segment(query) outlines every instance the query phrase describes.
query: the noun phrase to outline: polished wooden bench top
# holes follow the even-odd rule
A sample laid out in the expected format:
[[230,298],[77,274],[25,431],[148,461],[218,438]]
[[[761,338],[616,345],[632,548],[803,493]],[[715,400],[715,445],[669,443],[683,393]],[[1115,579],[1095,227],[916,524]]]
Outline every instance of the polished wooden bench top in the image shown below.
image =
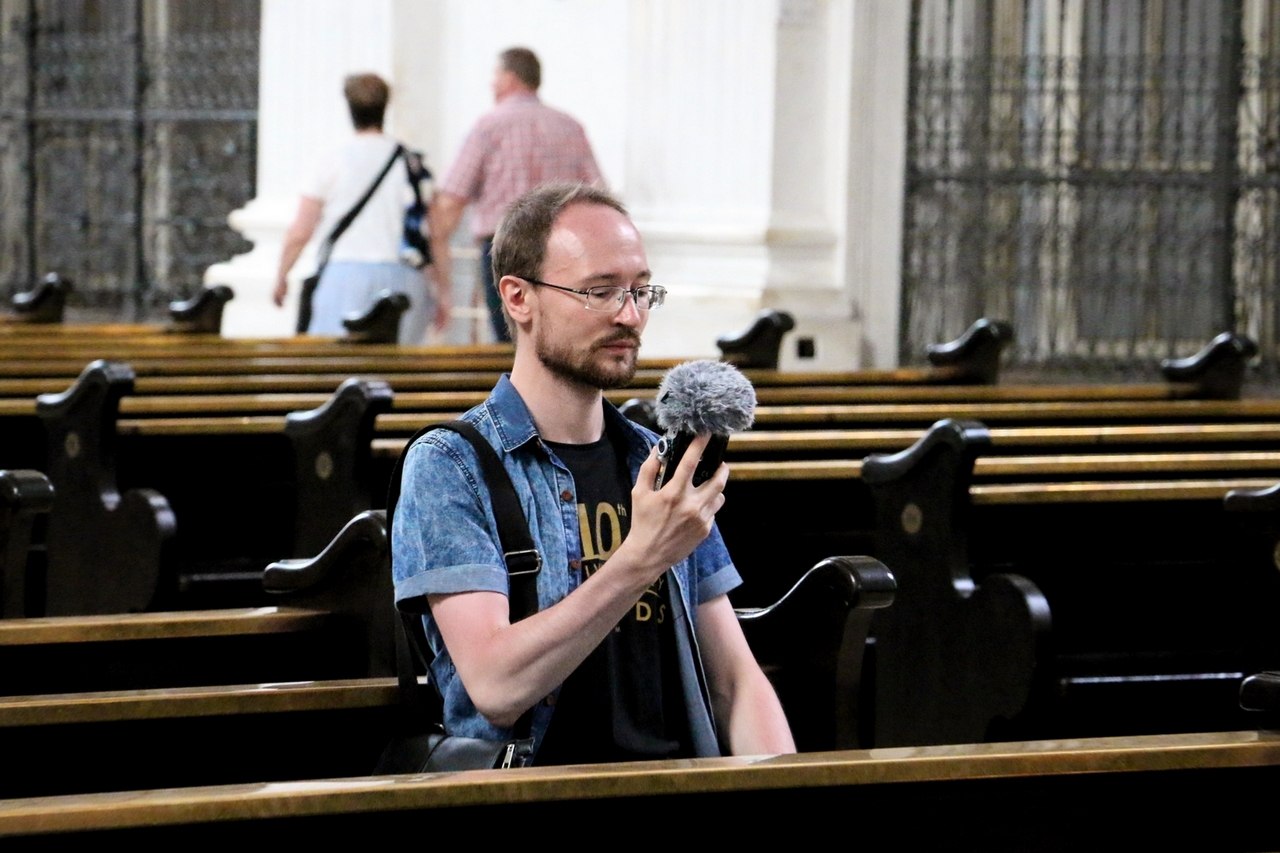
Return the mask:
[[[1197,443],[1247,443],[1280,440],[1280,423],[1147,424],[1087,427],[1055,426],[1031,427],[995,427],[988,430],[994,446],[1000,448],[1033,448],[1047,445],[1104,448],[1110,445],[1148,444],[1154,446],[1173,444],[1190,445]],[[892,452],[907,448],[923,436],[926,429],[823,429],[771,430],[754,429],[732,435],[729,444],[730,456],[738,450],[817,451],[844,451]],[[380,457],[393,457],[403,451],[407,438],[374,438],[373,451]],[[851,470],[845,462],[833,467],[836,476],[848,476]]]
[[[1175,400],[1079,401],[1000,403],[965,402],[920,404],[763,405],[756,408],[754,433],[785,425],[811,425],[815,430],[830,422],[887,424],[900,423],[930,423],[940,418],[973,419],[988,424],[1042,419],[1049,424],[1114,419],[1133,421],[1171,419],[1204,422],[1187,424],[1186,431],[1211,427],[1214,419],[1280,419],[1280,398],[1230,401]],[[204,416],[191,416],[197,428],[251,422],[243,411],[256,408],[278,411],[281,415],[317,407],[329,399],[327,395],[265,395],[243,397],[215,395],[177,396],[125,396],[120,403],[121,415],[156,416],[150,430],[182,432],[191,431],[175,422],[160,427],[162,413],[206,412]],[[486,391],[467,392],[415,392],[396,394],[392,404],[396,411],[378,416],[380,429],[410,431],[433,420],[458,414],[486,397]],[[35,413],[35,398],[0,399],[0,415],[23,415]],[[615,390],[607,395],[618,404],[632,395]],[[1102,436],[1102,431],[1120,424],[1101,424],[1092,430]]]
[[[885,424],[904,423],[927,424],[942,418],[968,419],[994,425],[1006,421],[1037,421],[1068,424],[1074,421],[1100,421],[1094,432],[1129,421],[1188,420],[1185,429],[1192,430],[1217,419],[1240,420],[1280,419],[1280,399],[1265,398],[1229,401],[1185,400],[1140,400],[983,402],[820,405],[760,405],[755,412],[755,432],[782,425],[812,425],[815,429],[832,422]],[[420,392],[396,395],[395,411],[378,417],[379,424],[390,429],[408,430],[427,422],[419,412],[409,410],[415,405],[437,407],[431,412],[461,412],[486,396],[481,392],[470,394]],[[125,397],[121,402],[122,415],[174,411],[185,404],[168,397]],[[191,402],[190,406],[242,410],[246,401],[227,400],[213,395]],[[34,411],[31,399],[0,400],[0,414],[21,414]],[[630,394],[614,391],[607,396],[615,402],[623,402]],[[316,396],[293,401],[320,402],[327,398]],[[234,414],[224,418],[209,416],[210,423],[235,418]],[[260,398],[269,406],[276,406],[269,395]],[[302,410],[307,406],[283,407],[287,411]]]
[[398,681],[393,677],[174,687],[112,691],[91,691],[55,694],[0,696],[0,728],[199,717],[239,714],[291,713],[306,711],[333,711],[342,709],[391,707],[399,701]]
[[75,331],[76,327],[64,327],[45,337],[15,328],[0,331],[0,353],[27,360],[86,355],[91,359],[105,353],[149,356],[161,358],[220,355],[249,355],[326,356],[335,353],[393,357],[407,355],[425,356],[512,357],[515,348],[510,344],[409,344],[357,342],[338,337],[300,336],[285,338],[230,338],[212,334],[193,333],[152,335],[96,334],[91,330]]
[[[753,389],[760,405],[833,404],[971,403],[1024,401],[1032,402],[1125,400],[1132,401],[1191,399],[1191,393],[1175,385],[1153,386],[1100,385],[1095,387],[1058,385],[954,386],[888,385],[844,385],[838,376],[812,377],[809,383],[795,382],[782,375],[763,381]],[[257,376],[222,376],[140,377],[135,381],[136,405],[162,407],[169,398],[175,405],[209,407],[215,411],[247,406],[269,406],[283,412],[319,406],[349,376],[340,374],[282,374]],[[388,382],[397,396],[397,405],[411,409],[426,392],[440,397],[457,396],[460,406],[473,405],[475,400],[483,400],[497,380],[498,372],[438,372],[396,376]],[[0,379],[0,397],[33,398],[40,394],[62,392],[70,386],[66,380],[58,378]],[[652,399],[662,374],[649,372],[637,374],[637,381],[627,388],[610,391],[608,397],[618,403],[631,399]]]
[[1002,484],[976,485],[970,487],[971,500],[976,504],[1045,504],[1087,501],[1124,503],[1135,502],[1202,500],[1221,501],[1228,492],[1235,490],[1255,490],[1273,487],[1280,481],[1280,476],[1267,477],[1244,477],[1224,479],[1151,480],[1147,481]]
[[209,825],[239,820],[317,817],[375,812],[426,811],[459,807],[639,798],[660,795],[726,794],[783,789],[816,791],[856,786],[1000,779],[1029,780],[1065,775],[1126,777],[1147,772],[1197,771],[1212,768],[1272,768],[1280,766],[1280,733],[1261,731],[1235,732],[858,750],[778,756],[736,757],[379,777],[362,777],[260,784],[244,784],[0,800],[0,837],[146,827]]
[[[1069,483],[1038,482],[1003,485],[973,485],[969,491],[975,496],[1031,494],[1039,490],[1054,490],[1064,495],[1096,492],[1098,496],[1115,495],[1141,490],[1158,498],[1157,492],[1166,492],[1171,497],[1188,489],[1222,491],[1232,488],[1257,488],[1259,484],[1273,485],[1280,480],[1280,452],[1174,453],[1090,454],[1051,456],[981,457],[974,461],[974,478],[1041,478],[1077,475],[1087,482]],[[859,478],[862,471],[862,460],[817,459],[813,460],[730,461],[730,480],[833,479]],[[1191,474],[1232,468],[1238,472],[1258,472],[1259,476],[1239,476],[1200,481],[1156,479],[1150,483],[1113,483],[1087,478],[1095,474],[1124,474],[1136,479],[1145,473]],[[1261,473],[1270,471],[1276,475],[1270,478]],[[1133,486],[1130,490],[1121,489],[1123,485]]]
[[984,422],[1051,420],[1057,422],[1092,420],[1113,423],[1136,420],[1177,418],[1192,421],[1209,421],[1215,419],[1280,418],[1280,398],[1249,398],[1237,400],[1109,400],[998,402],[986,403],[960,402],[941,404],[878,404],[759,406],[755,412],[755,425],[766,427],[779,424],[839,422],[922,422],[944,417],[978,420]]
[[288,607],[255,607],[204,610],[149,612],[102,615],[62,616],[0,619],[0,647],[144,640],[158,638],[188,638],[290,632],[322,627],[333,618],[331,614],[318,610]]

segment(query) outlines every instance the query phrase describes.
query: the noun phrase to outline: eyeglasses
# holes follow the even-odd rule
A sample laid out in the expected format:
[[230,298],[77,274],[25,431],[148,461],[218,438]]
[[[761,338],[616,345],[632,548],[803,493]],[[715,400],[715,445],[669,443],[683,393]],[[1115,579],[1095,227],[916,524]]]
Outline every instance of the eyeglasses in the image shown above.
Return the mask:
[[576,289],[552,284],[532,278],[523,278],[535,286],[546,287],[583,296],[585,307],[589,310],[609,312],[616,312],[622,308],[628,295],[632,297],[638,310],[644,311],[662,306],[667,291],[662,286],[644,285],[633,288],[618,286],[598,286],[585,289]]

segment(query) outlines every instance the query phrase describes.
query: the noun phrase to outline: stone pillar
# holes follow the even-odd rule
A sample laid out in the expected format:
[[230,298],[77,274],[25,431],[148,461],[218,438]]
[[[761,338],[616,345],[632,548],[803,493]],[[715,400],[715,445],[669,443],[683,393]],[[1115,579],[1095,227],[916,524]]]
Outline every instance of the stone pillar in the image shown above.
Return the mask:
[[[883,65],[882,77],[904,79],[905,36],[882,23],[885,18],[906,21],[905,5],[874,0],[779,0],[775,3],[649,1],[633,3],[626,174],[627,199],[644,232],[656,278],[671,287],[668,304],[646,335],[646,351],[666,355],[718,355],[715,338],[744,330],[763,308],[787,310],[797,321],[781,352],[781,367],[846,369],[883,365],[894,353],[869,344],[863,328],[880,332],[897,297],[896,251],[887,261],[883,250],[898,244],[900,198],[880,198],[902,178],[866,156],[884,146],[892,154],[901,150],[901,103],[881,103],[874,98],[902,94],[879,82],[869,91],[859,87]],[[864,229],[875,223],[873,250]],[[896,336],[896,312],[886,329]],[[878,41],[902,36],[903,45]],[[872,119],[852,111],[870,109]]]
[[426,130],[415,107],[415,99],[430,96],[404,82],[409,73],[402,59],[414,50],[410,32],[434,33],[430,27],[405,27],[405,18],[429,14],[432,5],[390,0],[262,0],[260,83],[256,198],[229,216],[229,223],[254,245],[248,253],[211,266],[205,273],[205,284],[229,284],[236,294],[224,310],[224,333],[232,337],[282,336],[292,334],[297,313],[296,297],[301,279],[314,270],[314,249],[322,235],[317,235],[291,272],[290,297],[282,309],[270,301],[284,232],[296,212],[300,187],[318,153],[353,132],[341,90],[343,77],[355,71],[374,71],[388,78],[394,90],[385,128],[413,147],[422,147]]
[[903,220],[905,189],[910,3],[889,0],[854,0],[848,108],[849,137],[847,190],[843,202],[845,213],[845,280],[860,328],[858,363],[865,367],[888,368],[899,365]]
[[[296,308],[276,309],[269,299],[283,231],[294,214],[299,183],[315,149],[349,130],[339,80],[353,69],[387,73],[395,89],[387,129],[424,151],[437,175],[446,171],[472,122],[491,105],[488,83],[499,50],[518,43],[534,49],[543,61],[543,99],[583,121],[609,184],[629,207],[645,238],[655,281],[670,288],[668,302],[652,319],[645,337],[646,356],[717,356],[716,338],[741,332],[764,307],[786,310],[797,320],[781,355],[783,369],[890,367],[897,363],[909,3],[887,0],[492,0],[483,2],[395,0],[263,0],[259,196],[230,220],[255,245],[251,252],[210,269],[205,280],[235,287],[224,325],[229,335],[290,334]],[[294,270],[298,280],[313,268],[306,256]],[[465,253],[468,239],[461,233],[455,245]]]

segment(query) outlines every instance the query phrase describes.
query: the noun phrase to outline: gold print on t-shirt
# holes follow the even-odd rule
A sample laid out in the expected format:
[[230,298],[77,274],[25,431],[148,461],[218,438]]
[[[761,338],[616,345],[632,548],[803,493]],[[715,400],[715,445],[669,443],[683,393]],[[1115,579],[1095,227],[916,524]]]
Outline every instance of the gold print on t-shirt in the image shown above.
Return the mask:
[[602,562],[610,557],[619,546],[623,535],[619,507],[602,501],[595,509],[593,523],[584,504],[578,504],[577,508],[584,561],[595,561]]
[[665,579],[665,574],[648,587],[634,608],[634,617],[636,622],[648,622],[652,620],[659,624],[664,624],[666,616],[666,605],[661,594]]
[[[584,579],[590,577],[617,549],[621,543],[623,535],[621,521],[626,515],[626,507],[601,501],[591,513],[585,504],[578,504],[577,509],[583,552],[582,570]],[[663,624],[666,618],[666,605],[661,594],[666,577],[659,577],[645,592],[633,608],[632,615],[635,622]]]

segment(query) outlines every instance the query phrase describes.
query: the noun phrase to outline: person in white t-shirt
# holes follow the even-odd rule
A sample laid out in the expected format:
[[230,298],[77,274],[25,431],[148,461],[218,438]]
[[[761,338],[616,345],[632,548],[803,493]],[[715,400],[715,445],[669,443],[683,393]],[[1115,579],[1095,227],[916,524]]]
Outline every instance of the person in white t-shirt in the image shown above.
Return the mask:
[[[304,332],[317,335],[344,335],[343,318],[366,313],[383,291],[403,292],[411,304],[401,319],[398,342],[412,344],[425,343],[429,325],[442,331],[448,323],[449,305],[439,297],[430,266],[418,268],[400,259],[405,209],[414,200],[410,167],[403,156],[397,158],[362,208],[332,246],[311,301],[311,318]],[[351,138],[321,158],[302,192],[297,212],[285,235],[273,297],[276,306],[283,306],[288,289],[288,274],[313,236],[326,237],[363,196],[395,152],[398,142],[383,132],[383,121],[391,90],[386,81],[374,73],[348,75],[343,88],[355,130]],[[422,197],[427,197],[428,189],[420,186]]]

